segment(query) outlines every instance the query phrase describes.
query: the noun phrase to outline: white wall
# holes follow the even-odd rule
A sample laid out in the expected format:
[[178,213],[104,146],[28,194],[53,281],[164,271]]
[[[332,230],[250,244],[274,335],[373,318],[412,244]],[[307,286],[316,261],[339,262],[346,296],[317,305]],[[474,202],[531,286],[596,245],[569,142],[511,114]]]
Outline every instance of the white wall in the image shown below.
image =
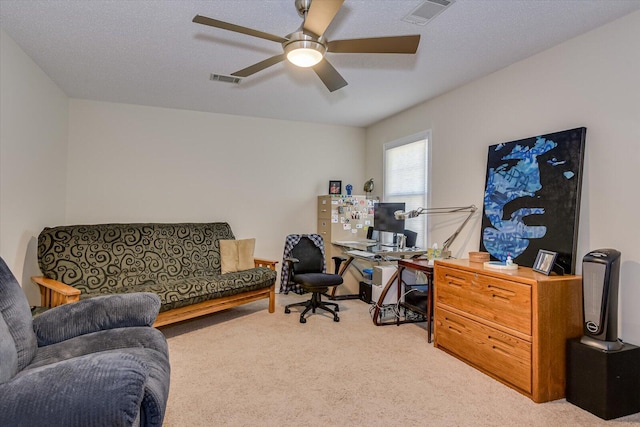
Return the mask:
[[290,233],[317,232],[316,195],[328,194],[328,182],[332,179],[343,180],[343,186],[351,182],[355,189],[361,189],[364,182],[365,130],[358,128],[245,117],[71,99],[70,105],[69,148],[66,223],[228,221],[237,238],[257,237],[256,255],[281,261],[285,236]]
[[[485,180],[487,149],[489,145],[582,126],[587,127],[586,150],[577,256],[579,272],[582,258],[590,250],[610,247],[622,251],[620,291],[620,337],[632,343],[640,345],[640,311],[636,308],[640,300],[640,228],[638,224],[640,168],[640,11],[569,41],[381,122],[367,129],[367,174],[382,182],[382,144],[425,129],[432,129],[432,206],[482,205]],[[480,215],[458,238],[452,248],[456,257],[466,257],[468,251],[478,250],[480,238]],[[434,231],[434,241],[441,242],[456,228],[450,225]]]
[[29,277],[39,273],[36,256],[36,238],[44,226],[64,221],[66,173],[68,106],[68,98],[16,44],[4,31],[0,29],[0,254],[22,285],[32,306],[39,303],[39,293],[36,286],[30,282]]

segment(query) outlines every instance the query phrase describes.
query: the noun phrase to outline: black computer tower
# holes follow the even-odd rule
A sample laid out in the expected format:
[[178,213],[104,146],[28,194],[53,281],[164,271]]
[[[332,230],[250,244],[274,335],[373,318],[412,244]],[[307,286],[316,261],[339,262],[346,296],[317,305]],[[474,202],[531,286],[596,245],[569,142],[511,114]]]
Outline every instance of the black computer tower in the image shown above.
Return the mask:
[[359,299],[367,303],[371,303],[372,293],[372,286],[370,283],[362,282],[362,280],[359,284]]

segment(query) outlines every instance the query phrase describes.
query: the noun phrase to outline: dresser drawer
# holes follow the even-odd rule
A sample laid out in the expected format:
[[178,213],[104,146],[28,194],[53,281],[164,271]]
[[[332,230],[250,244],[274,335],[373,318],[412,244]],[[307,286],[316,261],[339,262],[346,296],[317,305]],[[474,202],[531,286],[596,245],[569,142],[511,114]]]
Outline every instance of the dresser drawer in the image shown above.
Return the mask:
[[520,389],[529,395],[532,391],[531,344],[505,333],[453,313],[436,306],[435,320],[436,336],[436,345],[447,350],[480,369]]
[[435,277],[436,304],[443,304],[497,323],[528,335],[532,334],[532,322],[531,285],[501,279],[446,267],[437,267]]

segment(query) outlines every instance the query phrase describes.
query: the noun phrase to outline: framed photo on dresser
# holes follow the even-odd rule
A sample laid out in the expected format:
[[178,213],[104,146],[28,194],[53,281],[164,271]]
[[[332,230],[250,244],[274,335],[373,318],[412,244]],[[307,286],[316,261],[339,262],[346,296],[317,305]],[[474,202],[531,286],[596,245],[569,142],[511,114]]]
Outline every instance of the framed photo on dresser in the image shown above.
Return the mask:
[[547,275],[549,275],[553,269],[557,255],[557,253],[551,251],[539,249],[538,253],[532,268],[535,271]]

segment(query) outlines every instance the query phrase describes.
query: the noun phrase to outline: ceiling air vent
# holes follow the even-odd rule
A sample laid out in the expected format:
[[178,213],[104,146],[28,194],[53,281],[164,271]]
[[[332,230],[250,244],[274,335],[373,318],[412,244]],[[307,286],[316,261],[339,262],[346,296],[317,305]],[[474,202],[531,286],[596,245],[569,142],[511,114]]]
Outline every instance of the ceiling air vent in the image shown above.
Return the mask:
[[210,80],[214,81],[218,81],[226,83],[239,83],[241,80],[241,78],[234,76],[215,74],[211,73],[213,74],[210,74]]
[[409,14],[402,19],[403,21],[418,25],[425,25],[434,18],[455,2],[455,0],[428,0],[417,7]]

